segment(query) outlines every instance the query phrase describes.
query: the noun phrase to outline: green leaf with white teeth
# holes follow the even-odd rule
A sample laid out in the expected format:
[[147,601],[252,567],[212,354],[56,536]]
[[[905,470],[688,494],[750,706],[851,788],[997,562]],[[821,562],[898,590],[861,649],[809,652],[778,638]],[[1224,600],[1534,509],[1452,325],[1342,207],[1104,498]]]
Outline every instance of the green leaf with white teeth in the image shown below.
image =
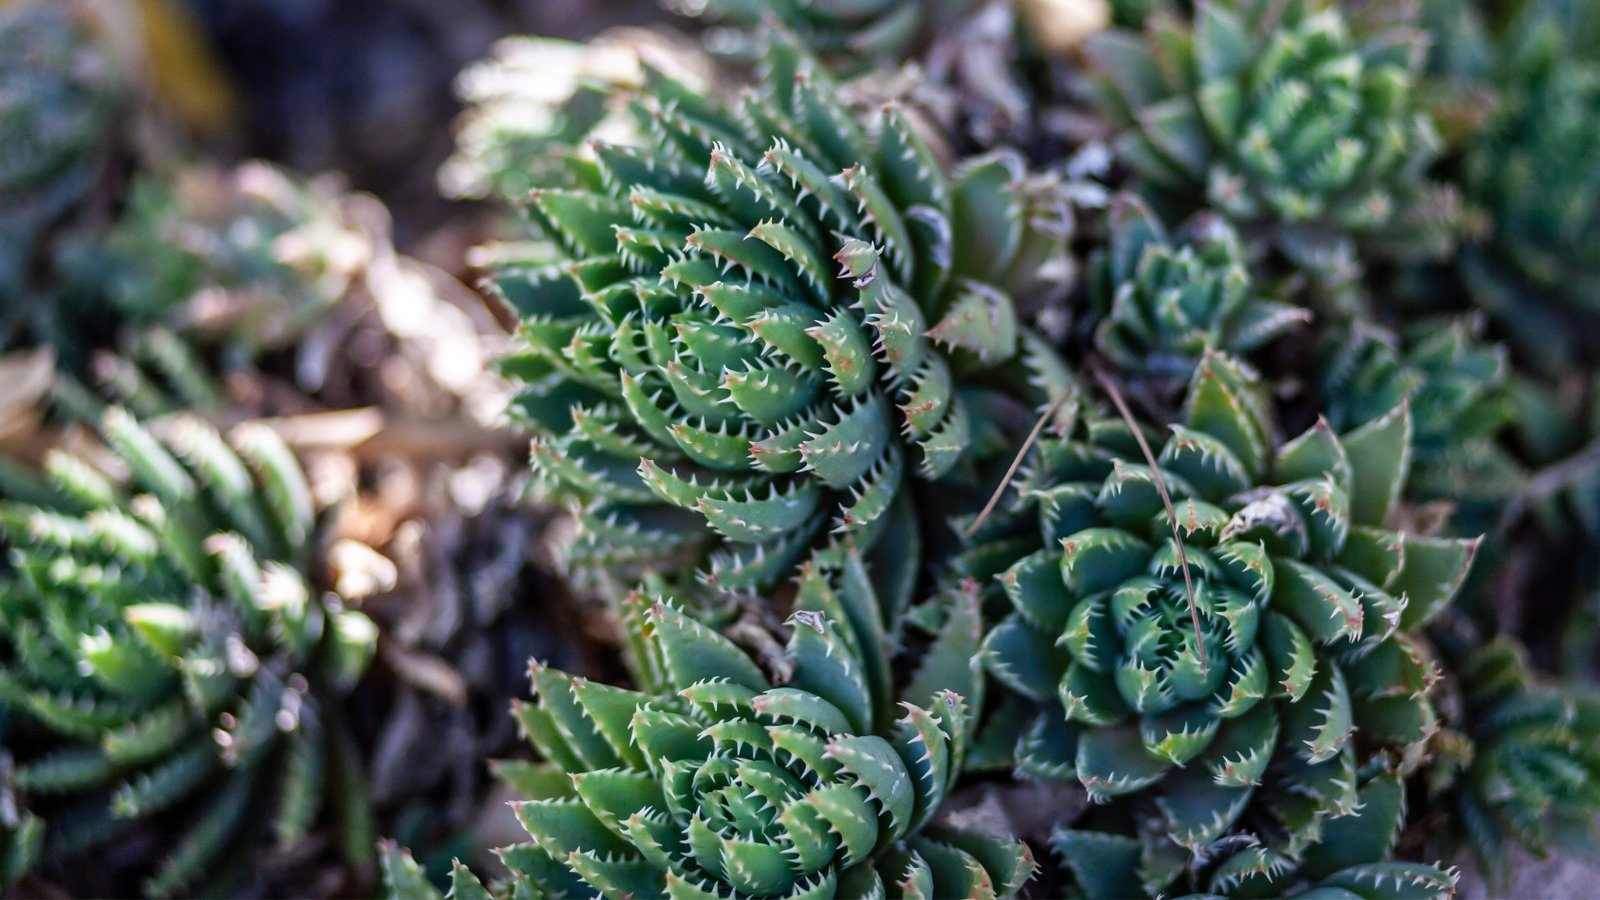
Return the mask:
[[[261,831],[295,847],[312,831],[335,828],[322,773],[331,708],[362,674],[374,651],[375,630],[362,614],[313,591],[308,554],[315,512],[305,474],[277,434],[262,426],[241,426],[226,438],[198,418],[180,415],[151,428],[124,409],[111,408],[99,422],[104,452],[80,459],[57,453],[38,480],[37,506],[15,501],[0,507],[0,538],[10,553],[0,577],[0,701],[31,737],[17,746],[9,775],[17,808],[0,829],[0,883],[15,882],[36,859],[75,866],[165,810],[196,809],[198,818],[173,820],[174,851],[154,857],[146,892],[168,895],[214,878],[228,853],[245,858],[266,849],[241,811],[259,806]],[[346,811],[355,819],[367,815],[364,798],[350,797]]]
[[[1012,897],[1033,873],[1032,855],[1020,842],[943,827],[927,834],[923,829],[938,818],[966,753],[967,721],[979,713],[939,682],[944,663],[922,667],[926,707],[902,702],[899,722],[890,721],[888,662],[870,663],[861,652],[883,653],[882,623],[858,622],[858,614],[875,620],[882,612],[859,576],[807,564],[801,570],[798,604],[786,653],[761,661],[789,677],[779,688],[747,652],[664,601],[637,594],[626,601],[621,616],[638,664],[655,659],[662,664],[634,673],[639,692],[604,687],[536,666],[537,704],[523,704],[518,716],[549,765],[550,783],[573,785],[559,795],[513,804],[529,840],[501,853],[517,882],[536,891],[632,891],[645,896],[825,897],[831,885],[895,884],[903,877],[907,847],[938,860],[918,876],[933,896],[966,896],[979,885],[983,896]],[[976,593],[971,614],[951,626],[976,642]],[[407,884],[399,871],[388,881],[391,898]]]
[[[727,106],[653,73],[632,110],[639,124],[634,148],[595,144],[598,177],[575,178],[536,193],[529,218],[549,234],[548,259],[523,259],[498,274],[532,324],[522,329],[504,370],[529,384],[520,403],[541,447],[542,488],[555,500],[610,509],[627,504],[646,521],[633,469],[642,457],[686,475],[685,461],[724,476],[722,499],[760,497],[774,474],[793,478],[784,495],[815,497],[815,515],[784,514],[770,527],[708,502],[700,552],[677,560],[638,549],[668,536],[650,529],[603,552],[595,536],[604,525],[580,512],[577,535],[563,545],[564,562],[579,576],[595,576],[587,562],[604,557],[623,580],[653,571],[680,580],[771,588],[812,551],[831,555],[846,540],[866,551],[887,533],[911,549],[920,495],[938,480],[977,490],[989,457],[999,458],[1021,418],[989,401],[995,390],[1039,406],[1054,399],[1040,373],[1066,372],[1047,344],[1028,335],[1011,292],[1032,287],[1045,269],[1065,269],[1066,233],[1057,220],[1065,202],[1054,182],[1008,163],[964,168],[960,193],[933,147],[897,106],[857,114],[825,71],[783,33],[772,33],[758,84]],[[981,243],[990,228],[1001,228],[1016,245],[1001,259],[950,278],[954,249]],[[603,436],[572,425],[560,405],[570,400],[590,408],[607,398],[620,398],[618,418]],[[550,272],[565,268],[574,282],[576,298],[547,284]],[[899,569],[915,573],[919,561],[907,558]],[[561,387],[581,382],[587,395]]]
[[[1055,839],[1080,890],[1137,882],[1140,895],[1283,888],[1331,874],[1314,867],[1297,876],[1304,852],[1356,810],[1358,789],[1370,778],[1405,775],[1426,758],[1440,724],[1417,625],[1447,608],[1470,564],[1472,542],[1416,538],[1391,529],[1388,512],[1404,492],[1410,433],[1404,408],[1346,436],[1321,421],[1300,437],[1275,447],[1271,412],[1254,373],[1232,357],[1207,349],[1195,363],[1181,421],[1161,435],[1146,429],[1174,506],[1175,523],[1155,486],[1155,472],[1115,412],[1087,410],[1062,433],[1042,440],[1000,538],[975,537],[989,571],[1001,571],[994,595],[1015,611],[989,634],[981,658],[991,673],[1036,712],[1016,746],[1016,768],[1040,777],[1073,779],[1109,810],[1084,819],[1100,831],[1082,835],[1063,825]],[[1098,843],[1140,847],[1128,873],[1094,873],[1077,854]],[[1400,583],[1427,599],[1427,612],[1409,620]],[[1382,864],[1391,845],[1385,840],[1363,845],[1363,863]],[[1220,868],[1188,869],[1193,858],[1218,859]]]

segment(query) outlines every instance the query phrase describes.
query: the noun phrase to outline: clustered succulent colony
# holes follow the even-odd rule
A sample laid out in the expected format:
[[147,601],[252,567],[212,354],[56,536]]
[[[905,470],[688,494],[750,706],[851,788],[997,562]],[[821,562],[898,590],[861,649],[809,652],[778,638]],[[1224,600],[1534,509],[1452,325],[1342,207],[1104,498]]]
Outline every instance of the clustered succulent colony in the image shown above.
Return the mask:
[[315,536],[311,495],[293,455],[273,433],[258,426],[237,433],[231,443],[197,419],[165,422],[169,437],[159,438],[122,409],[111,408],[100,421],[106,445],[130,471],[123,483],[106,476],[81,459],[60,454],[49,461],[50,485],[36,503],[13,501],[0,508],[0,528],[13,553],[0,588],[0,626],[9,663],[0,675],[0,696],[18,720],[8,744],[21,752],[35,745],[47,748],[14,762],[9,781],[31,808],[10,877],[20,875],[30,857],[77,858],[119,838],[135,822],[173,809],[178,826],[168,858],[151,876],[146,890],[163,896],[186,886],[201,894],[224,889],[247,856],[252,834],[267,831],[284,847],[302,839],[336,793],[359,788],[328,706],[356,682],[373,651],[372,622],[317,593],[307,576]]
[[[562,574],[605,612],[624,671],[567,673],[537,658],[513,717],[532,754],[491,763],[526,839],[443,873],[385,842],[382,871],[392,897],[572,897],[1450,896],[1468,864],[1503,887],[1511,853],[1592,855],[1600,822],[1600,698],[1590,687],[1600,633],[1600,372],[1580,351],[1599,329],[1600,5],[1591,0],[1394,4],[1356,0],[1213,0],[1100,4],[1074,21],[1115,22],[1077,47],[1028,43],[1046,1],[1009,5],[1019,58],[967,57],[946,38],[978,5],[952,0],[674,3],[709,22],[699,84],[639,64],[622,77],[575,77],[520,92],[556,44],[519,43],[471,78],[477,103],[450,177],[457,190],[517,204],[486,284],[517,326],[498,368],[516,387],[507,418],[531,440],[531,494],[563,517],[545,548]],[[230,890],[269,846],[290,853],[315,830],[370,847],[360,756],[340,721],[377,641],[373,623],[330,592],[312,493],[290,450],[258,425],[218,431],[216,373],[291,343],[350,292],[338,197],[247,170],[221,191],[138,182],[110,227],[84,207],[118,100],[63,18],[0,10],[0,84],[7,122],[49,122],[48,141],[0,159],[8,255],[0,259],[0,343],[64,341],[61,415],[94,422],[98,439],[47,456],[44,482],[17,463],[0,466],[0,729],[0,876],[10,885],[55,861],[84,859],[142,822],[173,838],[167,859],[136,864],[150,893]],[[51,330],[50,297],[106,309],[116,335]],[[972,127],[973,90],[1036,106],[1004,129]],[[946,83],[901,76],[923,62]],[[1025,811],[1023,788],[1054,798]]]

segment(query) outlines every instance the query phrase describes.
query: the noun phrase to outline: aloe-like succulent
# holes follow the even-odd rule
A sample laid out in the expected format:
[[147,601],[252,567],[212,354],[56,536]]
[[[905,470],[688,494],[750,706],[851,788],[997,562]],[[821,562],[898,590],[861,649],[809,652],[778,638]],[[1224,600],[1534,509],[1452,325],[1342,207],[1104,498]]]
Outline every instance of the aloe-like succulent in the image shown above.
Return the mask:
[[1292,857],[1254,834],[1235,834],[1212,843],[1185,863],[1156,841],[1119,832],[1061,829],[1051,838],[1054,849],[1065,860],[1085,896],[1109,898],[1168,896],[1150,880],[1151,871],[1182,872],[1181,883],[1191,886],[1194,897],[1359,897],[1386,900],[1425,898],[1445,900],[1454,896],[1459,874],[1452,868],[1388,859],[1407,816],[1403,783],[1393,772],[1373,776],[1351,792],[1358,805],[1325,822],[1309,844]]
[[[1600,454],[1600,379],[1592,374],[1576,373],[1552,385],[1525,376],[1513,378],[1509,387],[1514,412],[1513,431],[1518,455],[1536,472],[1548,472],[1540,489],[1526,496],[1529,512],[1545,534],[1568,546],[1584,548],[1600,547],[1600,474],[1586,462]],[[1571,561],[1573,574],[1592,576],[1591,554],[1581,553]]]
[[1321,377],[1322,408],[1334,429],[1347,430],[1377,419],[1404,402],[1409,405],[1414,423],[1412,493],[1418,498],[1503,502],[1523,478],[1516,463],[1496,441],[1511,421],[1514,412],[1509,384],[1510,366],[1503,348],[1480,342],[1476,323],[1469,320],[1418,321],[1403,338],[1367,322],[1357,320],[1345,334],[1329,335]]
[[498,284],[523,317],[518,346],[501,367],[526,384],[513,410],[534,433],[533,461],[551,493],[583,507],[578,533],[565,552],[573,567],[687,572],[715,551],[701,577],[724,589],[760,588],[778,583],[814,548],[871,547],[886,533],[898,546],[882,567],[915,572],[917,557],[910,485],[949,476],[970,462],[986,421],[1023,397],[1042,404],[1065,377],[1048,348],[1027,331],[1014,299],[1064,254],[1064,236],[1054,227],[1051,181],[1029,178],[1009,156],[981,157],[948,175],[931,147],[893,104],[862,122],[845,106],[825,75],[784,40],[773,39],[764,80],[728,110],[670,81],[656,80],[634,105],[645,137],[640,146],[600,145],[581,173],[583,189],[536,190],[527,210],[559,251],[551,258],[504,266]]
[[969,0],[763,0],[668,0],[667,5],[684,14],[701,17],[714,24],[707,39],[711,51],[753,61],[760,58],[763,48],[762,29],[776,25],[789,30],[805,46],[831,64],[846,71],[860,71],[876,63],[893,63],[915,49],[934,23],[944,21],[974,4]]
[[513,805],[531,840],[500,852],[512,876],[511,895],[587,895],[689,898],[879,896],[1010,897],[1031,877],[1035,865],[1027,847],[1018,841],[944,827],[939,820],[942,805],[962,769],[982,682],[973,660],[981,630],[975,586],[936,599],[926,612],[939,615],[933,639],[902,693],[895,694],[884,615],[859,560],[851,556],[838,572],[807,565],[800,575],[786,648],[756,656],[679,611],[670,600],[636,592],[621,605],[625,639],[635,664],[636,691],[605,685],[535,665],[531,672],[538,703],[517,705],[514,712],[544,762],[500,764],[500,774],[529,800]]
[[1513,639],[1503,636],[1487,642],[1462,640],[1465,634],[1439,642],[1446,649],[1449,673],[1460,693],[1461,708],[1446,746],[1456,749],[1432,776],[1432,795],[1453,812],[1450,837],[1469,846],[1492,883],[1503,884],[1507,874],[1507,857],[1516,844],[1544,856],[1558,847],[1585,853],[1600,833],[1600,693],[1578,685],[1543,681],[1533,672],[1524,649]]
[[1100,102],[1122,130],[1116,147],[1144,192],[1181,213],[1205,205],[1230,218],[1251,238],[1264,237],[1300,267],[1336,281],[1354,273],[1358,242],[1365,256],[1437,256],[1451,249],[1460,214],[1454,193],[1425,177],[1440,142],[1413,89],[1426,44],[1408,22],[1370,6],[1361,18],[1318,0],[1220,0],[1198,4],[1192,16],[1159,15],[1147,21],[1144,35],[1114,30],[1095,36],[1086,47],[1098,79]]
[[606,82],[631,73],[614,71],[605,64],[618,56],[618,48],[598,40],[588,45],[546,38],[512,37],[496,42],[487,58],[465,69],[457,81],[457,93],[467,109],[457,127],[456,152],[440,171],[440,182],[447,195],[477,200],[492,199],[512,207],[536,187],[548,187],[567,176],[565,158],[577,151],[592,130],[608,115]]
[[375,633],[367,618],[317,594],[305,575],[311,562],[313,527],[310,492],[288,448],[264,428],[242,428],[230,442],[196,419],[172,420],[152,432],[121,409],[110,409],[100,431],[127,478],[111,478],[80,458],[57,454],[49,462],[50,490],[25,483],[16,486],[44,496],[0,505],[0,527],[11,552],[0,577],[0,700],[15,718],[7,744],[19,754],[10,781],[25,805],[47,824],[43,858],[62,866],[80,861],[142,823],[171,831],[170,856],[149,874],[147,892],[167,895],[183,888],[220,889],[233,865],[272,841],[292,846],[325,821],[325,801],[348,775],[349,762],[330,748],[338,714],[328,706],[359,677],[373,649]]
[[300,180],[264,163],[247,163],[229,171],[192,167],[169,179],[142,178],[131,187],[124,213],[104,235],[69,250],[77,272],[67,288],[97,295],[116,316],[135,325],[159,324],[178,330],[205,334],[207,341],[238,355],[251,356],[290,345],[350,290],[353,278],[369,260],[372,237],[367,232],[375,214],[364,209],[332,179]]
[[1267,298],[1252,282],[1241,244],[1233,228],[1214,216],[1196,222],[1180,240],[1172,238],[1156,216],[1135,196],[1124,197],[1112,208],[1109,245],[1095,261],[1090,290],[1102,317],[1095,334],[1095,347],[1125,375],[1159,395],[1182,393],[1202,355],[1210,349],[1243,357],[1310,321],[1310,311]]
[[[1600,174],[1592,162],[1600,152],[1600,58],[1592,36],[1600,33],[1600,11],[1594,3],[1525,4],[1523,12],[1486,51],[1492,62],[1481,78],[1496,98],[1486,124],[1472,132],[1463,150],[1460,177],[1465,199],[1487,218],[1487,235],[1463,248],[1461,264],[1467,287],[1529,350],[1533,361],[1578,360],[1600,321],[1600,278],[1595,265],[1600,258]],[[1574,318],[1584,326],[1579,336],[1567,336]]]
[[67,3],[14,3],[0,10],[0,345],[7,344],[18,329],[31,328],[53,338],[50,304],[40,301],[34,271],[49,260],[49,235],[73,222],[88,204],[94,188],[106,177],[115,142],[108,137],[121,104],[122,88],[112,67],[88,39]]
[[[1160,481],[1123,421],[1087,418],[1062,440],[1041,446],[1034,469],[1022,483],[1014,516],[1036,516],[1038,534],[998,580],[1014,609],[985,639],[985,662],[998,680],[1037,705],[1038,717],[1017,743],[1017,768],[1034,776],[1078,780],[1107,811],[1055,841],[1081,888],[1101,895],[1135,883],[1151,894],[1179,889],[1220,890],[1203,872],[1210,863],[1242,853],[1261,861],[1251,874],[1282,887],[1324,869],[1292,864],[1361,806],[1361,785],[1407,772],[1419,762],[1439,720],[1428,693],[1437,673],[1415,631],[1448,604],[1466,575],[1477,542],[1399,534],[1385,525],[1402,495],[1411,461],[1411,416],[1405,406],[1342,437],[1323,420],[1300,437],[1277,447],[1255,374],[1233,359],[1208,353],[1195,372],[1183,421],[1154,443]],[[1137,858],[1128,873],[1097,869],[1100,841],[1127,848]],[[1105,839],[1081,835],[1132,809],[1137,828]],[[1255,865],[1241,858],[1225,865],[1228,879]],[[1367,837],[1392,839],[1392,821]],[[1163,486],[1172,499],[1170,516],[1159,494]]]

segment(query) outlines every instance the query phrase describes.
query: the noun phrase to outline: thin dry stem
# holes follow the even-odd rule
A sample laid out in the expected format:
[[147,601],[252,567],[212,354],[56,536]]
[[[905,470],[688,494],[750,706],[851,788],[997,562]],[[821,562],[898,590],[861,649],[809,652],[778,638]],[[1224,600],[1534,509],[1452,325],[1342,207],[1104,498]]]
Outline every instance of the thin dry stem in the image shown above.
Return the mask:
[[1199,614],[1185,547],[1175,510],[1160,467],[1143,434],[1115,383],[1097,366],[1090,366],[1097,381],[1110,398],[1131,431],[1152,472],[1156,488],[1165,508],[1176,545],[1183,574],[1189,611],[1195,639],[1196,648],[1203,672],[1210,668],[1201,634]]
[[1038,439],[1046,425],[1055,415],[1059,408],[1072,393],[1070,389],[1061,394],[1044,412],[1035,423],[1023,444],[1015,456],[1001,481],[980,513],[964,532],[964,536],[970,538],[978,531],[991,515],[1015,476],[1022,462],[1033,445]]

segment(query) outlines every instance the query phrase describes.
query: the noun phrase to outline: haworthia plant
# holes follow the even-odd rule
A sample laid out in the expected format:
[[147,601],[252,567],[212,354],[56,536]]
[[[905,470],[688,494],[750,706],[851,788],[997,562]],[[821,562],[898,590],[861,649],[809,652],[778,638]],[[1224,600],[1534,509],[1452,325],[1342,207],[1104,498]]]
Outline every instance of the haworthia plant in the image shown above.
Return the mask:
[[59,311],[40,299],[35,275],[48,259],[50,233],[72,225],[89,203],[91,192],[107,177],[115,145],[110,136],[124,93],[110,62],[94,49],[67,3],[14,3],[0,9],[0,348],[8,344],[20,328],[32,329],[35,339],[58,339],[66,324],[52,317]]
[[[1330,821],[1317,841],[1298,858],[1286,857],[1252,836],[1245,835],[1214,845],[1204,857],[1197,857],[1189,878],[1198,887],[1186,896],[1200,898],[1364,898],[1368,900],[1448,900],[1456,896],[1457,869],[1427,864],[1385,859],[1406,820],[1403,786],[1391,775],[1369,781],[1357,792],[1362,808]],[[1086,897],[1138,898],[1150,889],[1132,875],[1149,862],[1139,841],[1107,833],[1062,830],[1052,840],[1057,852],[1076,863],[1075,871],[1087,879]]]
[[1212,217],[1194,223],[1182,239],[1174,239],[1143,201],[1132,195],[1121,198],[1113,208],[1108,246],[1095,261],[1090,289],[1101,321],[1095,333],[1095,347],[1140,388],[1161,397],[1182,392],[1205,350],[1216,350],[1244,357],[1310,321],[1310,311],[1268,298],[1252,281],[1238,234],[1222,220]]
[[16,760],[10,779],[23,804],[47,825],[42,857],[64,866],[90,859],[141,823],[155,821],[178,828],[146,885],[150,894],[221,890],[238,867],[267,845],[293,846],[326,821],[326,798],[347,787],[349,761],[337,757],[329,742],[337,714],[328,706],[353,685],[373,651],[375,633],[369,619],[317,594],[308,579],[314,527],[309,489],[288,447],[264,428],[241,429],[230,442],[196,419],[169,420],[154,432],[120,409],[110,409],[101,422],[102,437],[127,477],[110,477],[80,458],[55,454],[48,463],[49,488],[6,482],[42,496],[0,504],[0,531],[11,551],[0,574],[0,702],[15,718],[7,745],[38,750]]
[[761,30],[776,24],[792,32],[800,42],[831,64],[848,71],[860,71],[876,63],[893,62],[915,49],[918,42],[926,37],[935,21],[947,19],[976,4],[969,0],[769,0],[666,0],[667,6],[685,14],[703,17],[714,25],[707,39],[711,51],[745,59],[759,59],[763,49]]
[[[531,840],[500,851],[512,880],[497,892],[510,895],[705,898],[766,897],[1010,897],[1034,872],[1032,856],[1021,842],[943,826],[940,808],[961,772],[982,682],[972,660],[981,633],[975,589],[939,597],[929,611],[939,623],[926,655],[909,661],[910,681],[898,695],[893,689],[882,613],[859,561],[852,558],[836,573],[809,564],[801,573],[785,651],[757,659],[724,636],[684,615],[668,600],[635,593],[623,604],[624,635],[633,655],[637,690],[608,686],[534,665],[531,672],[538,702],[514,710],[542,763],[501,763],[499,773],[529,800],[513,805]],[[487,896],[478,880],[458,866],[453,896]],[[400,880],[417,883],[401,857],[387,864],[393,896]]]
[[[1412,462],[1410,414],[1404,405],[1342,437],[1324,422],[1279,447],[1254,373],[1234,359],[1207,353],[1195,372],[1182,420],[1153,444],[1160,482],[1122,420],[1088,417],[1063,439],[1043,445],[1008,517],[1021,529],[998,581],[1014,610],[985,639],[986,665],[999,681],[1035,704],[1038,716],[1016,744],[1016,767],[1031,776],[1076,780],[1102,808],[1057,835],[1056,845],[1081,890],[1100,896],[1268,888],[1275,892],[1318,881],[1350,865],[1382,862],[1395,831],[1399,813],[1356,817],[1368,789],[1398,796],[1398,778],[1418,765],[1439,721],[1428,691],[1437,675],[1416,630],[1448,604],[1466,575],[1477,542],[1414,536],[1389,529]],[[1345,830],[1358,834],[1365,856],[1351,857],[1325,843],[1329,834]],[[1170,491],[1174,522],[1158,493]]]
[[92,392],[65,378],[55,393],[67,414],[93,419],[101,396],[145,419],[185,411],[216,412],[225,404],[217,372],[245,370],[269,353],[293,346],[326,320],[335,305],[370,287],[362,278],[388,249],[380,215],[333,179],[299,179],[264,163],[247,163],[227,171],[198,167],[183,170],[168,183],[147,176],[134,182],[119,220],[99,234],[60,249],[73,268],[56,293],[87,298],[117,326],[115,346],[90,354],[87,376]]
[[334,179],[298,179],[265,163],[248,163],[227,171],[194,166],[169,179],[143,178],[131,185],[126,208],[115,225],[90,245],[74,248],[71,289],[97,294],[117,316],[136,324],[160,323],[179,330],[199,330],[234,355],[255,355],[291,344],[348,292],[353,275],[369,262],[371,235],[364,229],[384,224],[364,222],[351,208],[356,204]]
[[1600,328],[1600,278],[1595,264],[1600,258],[1600,168],[1592,164],[1600,150],[1600,52],[1594,44],[1600,32],[1600,8],[1593,2],[1524,3],[1521,14],[1473,58],[1482,62],[1479,71],[1455,74],[1491,95],[1489,120],[1471,133],[1462,152],[1461,182],[1466,200],[1487,219],[1484,236],[1465,246],[1459,260],[1468,290],[1529,350],[1534,366],[1583,360],[1587,345]]
[[549,491],[582,507],[580,526],[565,554],[574,567],[625,573],[690,571],[711,551],[700,577],[721,589],[758,589],[778,583],[814,548],[871,547],[886,536],[893,545],[880,569],[915,573],[918,558],[911,486],[964,471],[990,417],[1026,398],[1041,405],[1066,378],[1048,349],[1025,329],[1016,301],[1066,249],[1052,214],[1051,182],[1028,177],[1009,156],[985,156],[947,174],[932,148],[893,104],[858,119],[819,70],[782,38],[773,40],[762,82],[730,110],[660,78],[633,105],[645,137],[639,146],[595,144],[595,159],[577,172],[584,188],[535,191],[527,212],[556,246],[554,256],[502,268],[499,288],[525,320],[503,370],[525,383],[513,411],[534,433],[533,462]]
[[1458,217],[1456,197],[1424,176],[1440,142],[1413,89],[1426,42],[1400,14],[1405,4],[1347,14],[1340,6],[1315,0],[1218,0],[1196,4],[1192,16],[1152,16],[1143,34],[1114,30],[1093,37],[1087,46],[1104,110],[1124,128],[1116,148],[1137,177],[1140,189],[1180,214],[1205,205],[1231,218],[1250,238],[1263,237],[1311,273],[1341,279],[1353,273],[1357,241],[1367,256],[1432,256],[1451,248]]
[[549,187],[566,177],[565,159],[578,151],[587,135],[607,116],[607,92],[595,76],[601,58],[617,50],[599,41],[587,45],[562,40],[516,36],[497,41],[487,58],[465,69],[458,79],[458,95],[467,109],[457,128],[455,153],[440,171],[440,183],[447,195],[478,200],[493,199],[509,206],[517,205],[534,187]]
[[1462,706],[1444,745],[1453,751],[1432,775],[1432,797],[1454,813],[1446,837],[1469,847],[1492,884],[1504,887],[1510,853],[1516,844],[1543,856],[1556,849],[1589,855],[1600,832],[1600,695],[1589,688],[1541,681],[1531,669],[1525,650],[1511,638],[1501,637],[1485,643],[1456,635],[1440,640],[1447,654],[1449,674],[1461,694]]
[[1355,322],[1348,332],[1328,335],[1321,374],[1321,408],[1334,428],[1345,431],[1378,419],[1403,402],[1410,406],[1414,429],[1414,463],[1410,491],[1419,499],[1445,499],[1491,505],[1504,501],[1522,480],[1520,469],[1497,442],[1513,416],[1508,362],[1504,349],[1480,342],[1475,324],[1467,320],[1418,322],[1404,338],[1365,322]]

